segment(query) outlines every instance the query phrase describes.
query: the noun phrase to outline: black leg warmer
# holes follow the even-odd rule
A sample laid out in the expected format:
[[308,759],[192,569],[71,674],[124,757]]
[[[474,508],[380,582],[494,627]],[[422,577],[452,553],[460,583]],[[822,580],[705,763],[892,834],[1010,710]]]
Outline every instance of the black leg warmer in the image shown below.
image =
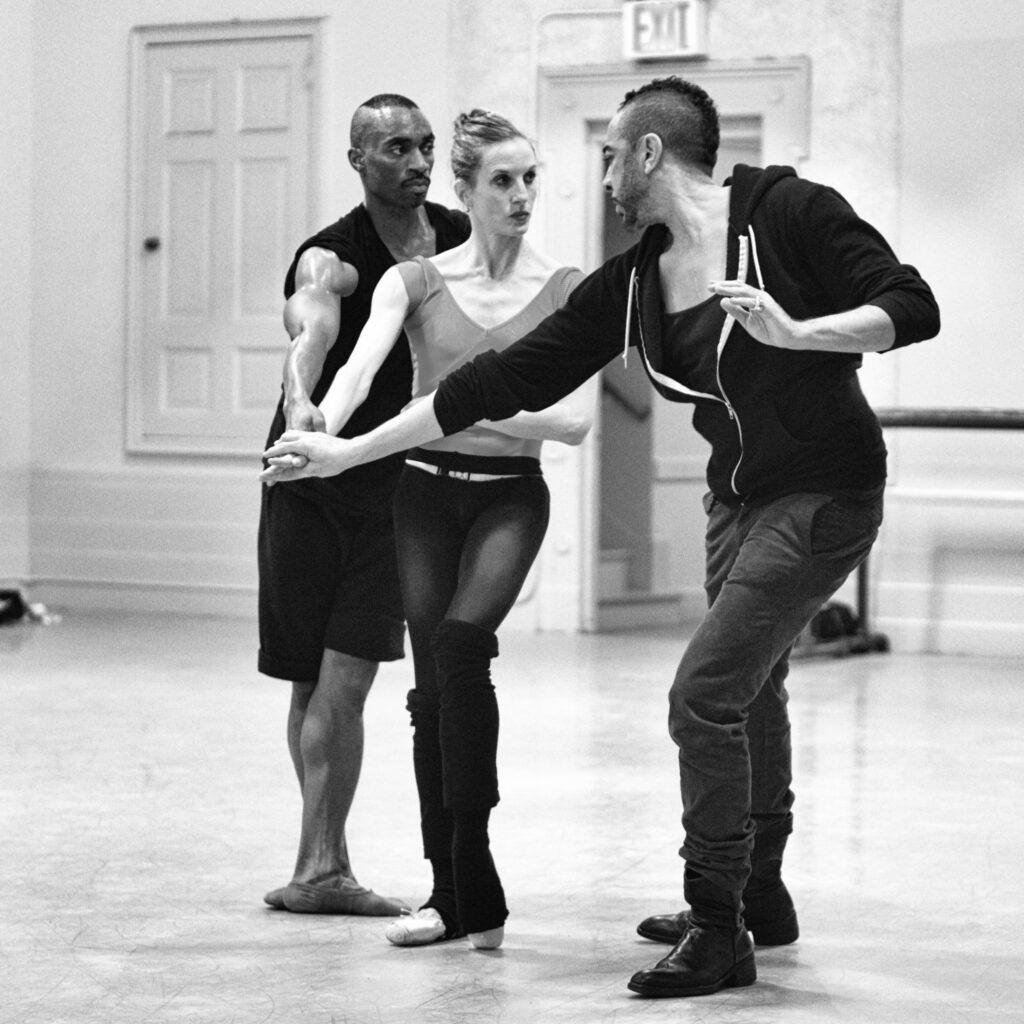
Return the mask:
[[498,655],[497,637],[492,631],[460,620],[446,619],[439,624],[432,639],[432,648],[436,659],[440,700],[440,742],[443,764],[444,804],[451,810],[485,809],[495,806],[499,799],[496,762],[499,724],[498,706],[490,675],[490,660]]
[[407,704],[413,727],[413,757],[414,771],[419,799],[424,855],[427,859],[450,859],[453,825],[451,811],[445,807],[443,788],[443,765],[440,738],[440,713],[438,697],[434,694],[413,690],[408,693]]
[[432,639],[440,697],[440,743],[443,765],[444,804],[454,815],[454,833],[452,858],[459,923],[465,932],[482,932],[502,925],[508,915],[504,892],[489,849],[488,815],[499,799],[496,762],[499,725],[498,705],[490,676],[490,660],[498,655],[498,640],[492,631],[460,620],[446,619],[439,624]]

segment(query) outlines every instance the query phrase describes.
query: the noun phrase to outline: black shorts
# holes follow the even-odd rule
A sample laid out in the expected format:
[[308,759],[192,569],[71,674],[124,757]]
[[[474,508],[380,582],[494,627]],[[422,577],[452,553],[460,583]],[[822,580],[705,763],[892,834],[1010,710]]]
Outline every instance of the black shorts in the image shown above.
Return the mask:
[[341,509],[321,481],[308,481],[315,486],[283,484],[263,488],[258,540],[260,673],[297,682],[317,681],[324,648],[374,662],[397,660],[404,656],[404,618],[397,575],[393,522],[389,501],[379,514],[358,514]]

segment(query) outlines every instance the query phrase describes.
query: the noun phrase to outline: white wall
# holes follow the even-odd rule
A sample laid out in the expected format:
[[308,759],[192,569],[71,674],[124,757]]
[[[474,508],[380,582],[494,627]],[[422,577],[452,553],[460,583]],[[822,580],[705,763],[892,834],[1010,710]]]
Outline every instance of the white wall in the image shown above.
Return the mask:
[[[33,287],[12,290],[28,296],[18,334],[30,339],[15,360],[19,374],[31,373],[31,420],[22,437],[31,439],[31,573],[34,595],[51,603],[182,608],[249,614],[255,609],[258,442],[250,460],[131,456],[125,454],[125,309],[129,54],[129,34],[135,26],[324,16],[320,211],[311,228],[335,219],[361,199],[358,179],[345,160],[349,118],[359,102],[378,91],[411,94],[437,123],[442,152],[447,151],[448,0],[391,0],[345,4],[274,0],[49,0],[14,0],[11,17],[13,66],[3,67],[4,81],[26,81],[0,109],[18,111],[22,127],[31,126],[33,162],[30,189],[24,156],[5,160],[4,175],[20,183],[23,203],[15,237],[28,239]],[[447,202],[451,195],[442,161],[432,198]],[[18,36],[34,46],[35,60],[19,55]]]
[[940,299],[943,313],[942,339],[906,353],[900,387],[901,399],[909,405],[1024,407],[1020,381],[1024,373],[1024,347],[1014,340],[1020,331],[1020,316],[1011,292],[1024,267],[1024,249],[1018,240],[1024,219],[1024,6],[1014,0],[999,0],[967,5],[951,0],[904,0],[902,144],[902,249],[909,261],[920,261]]
[[[124,455],[126,197],[129,33],[134,25],[326,16],[319,224],[335,218],[359,199],[358,184],[345,159],[348,117],[358,101],[379,90],[407,92],[423,105],[447,150],[449,116],[464,105],[490,105],[531,128],[535,121],[536,65],[618,61],[617,0],[364,0],[316,5],[285,0],[7,0],[0,8],[0,208],[5,244],[0,253],[0,282],[8,299],[0,396],[6,471],[0,494],[0,579],[29,577],[40,600],[252,613],[255,583],[256,451],[252,461],[135,457]],[[715,59],[808,56],[812,67],[811,147],[804,174],[834,183],[890,237],[902,257],[918,264],[938,293],[945,321],[941,338],[897,355],[870,359],[864,378],[878,404],[1018,406],[1024,347],[1018,343],[1016,282],[1020,280],[1024,122],[1018,69],[1024,64],[1024,9],[1014,0],[974,4],[904,0],[900,47],[897,3],[879,0],[844,5],[810,0],[715,0],[711,8]],[[878,624],[903,649],[1022,650],[1021,442],[1018,435],[906,432],[892,436],[893,478],[887,523],[872,569]],[[432,197],[450,201],[446,170],[439,168]],[[638,82],[660,71],[638,67]]]
[[0,8],[0,141],[0,238],[0,292],[4,297],[2,368],[0,375],[0,435],[4,440],[4,468],[0,492],[0,585],[20,584],[29,572],[29,519],[28,492],[31,434],[30,364],[31,292],[30,265],[33,243],[31,208],[32,140],[31,78],[33,45],[30,10],[27,4],[4,3]]
[[[901,212],[899,244],[900,256],[920,268],[934,289],[942,310],[941,336],[899,354],[898,404],[911,407],[1024,408],[1024,360],[1016,286],[1024,274],[1024,250],[1017,239],[1024,227],[1024,97],[1020,70],[1024,65],[1024,7],[1014,0],[967,4],[945,0],[904,0]],[[890,430],[892,461],[886,525],[872,565],[879,626],[890,633],[896,645],[909,649],[1018,654],[1024,650],[1024,436],[1015,432]]]

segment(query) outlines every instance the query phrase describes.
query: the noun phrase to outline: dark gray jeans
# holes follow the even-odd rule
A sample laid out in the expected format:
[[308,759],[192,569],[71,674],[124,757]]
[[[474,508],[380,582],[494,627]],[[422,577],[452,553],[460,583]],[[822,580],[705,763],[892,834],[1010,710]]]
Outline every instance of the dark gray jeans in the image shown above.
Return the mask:
[[681,660],[670,694],[669,730],[678,747],[685,841],[680,853],[689,868],[721,888],[740,893],[750,872],[750,854],[755,831],[787,835],[791,829],[791,747],[785,683],[790,649],[800,632],[870,551],[882,520],[882,496],[857,499],[799,492],[765,504],[731,508],[707,495],[706,582],[708,610]]

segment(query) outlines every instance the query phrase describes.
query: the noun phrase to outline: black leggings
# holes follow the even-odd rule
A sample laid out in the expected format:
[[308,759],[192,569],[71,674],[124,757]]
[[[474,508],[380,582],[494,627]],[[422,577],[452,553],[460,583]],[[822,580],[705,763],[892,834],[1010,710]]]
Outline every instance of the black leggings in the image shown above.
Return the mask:
[[[498,802],[497,770],[498,706],[490,675],[490,660],[498,654],[496,630],[513,606],[540,547],[549,517],[549,492],[542,476],[518,476],[492,481],[462,481],[406,467],[395,497],[395,520],[400,581],[414,659],[415,689],[408,694],[414,733],[413,749],[425,856],[434,863],[450,862],[460,843],[456,822],[465,822],[463,840]],[[495,926],[504,920],[504,905],[493,885],[480,887],[460,869],[456,856],[455,870],[461,928],[472,932]]]

